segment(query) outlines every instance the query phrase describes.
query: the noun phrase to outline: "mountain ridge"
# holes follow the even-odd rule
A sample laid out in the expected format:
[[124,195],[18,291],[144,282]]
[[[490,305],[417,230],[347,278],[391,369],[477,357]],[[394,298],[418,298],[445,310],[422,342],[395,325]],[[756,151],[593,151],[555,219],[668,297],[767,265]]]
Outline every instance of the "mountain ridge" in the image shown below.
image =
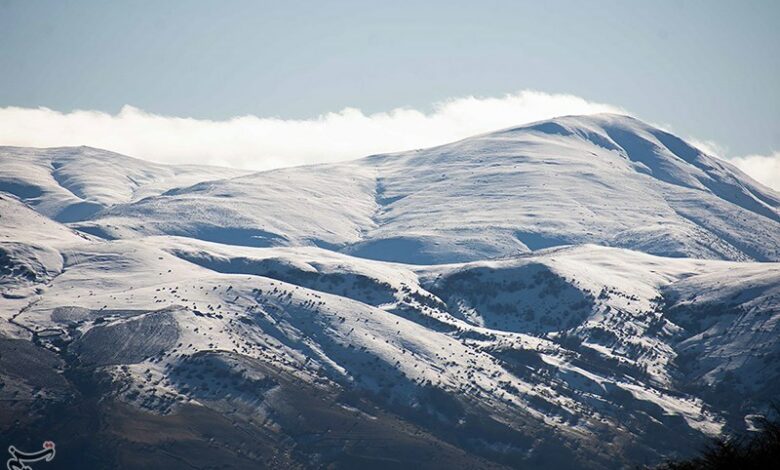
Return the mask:
[[0,399],[7,405],[0,417],[0,438],[15,443],[37,442],[43,433],[56,442],[67,465],[73,448],[96,468],[166,464],[170,468],[229,463],[241,469],[273,464],[284,468],[406,466],[421,468],[462,465],[478,468],[631,468],[691,454],[712,436],[749,429],[754,418],[765,415],[780,383],[780,270],[776,194],[696,150],[691,151],[639,121],[606,115],[562,118],[494,132],[429,149],[372,156],[350,162],[241,174],[201,168],[184,170],[113,158],[95,149],[16,150],[0,154],[0,319]]
[[[175,188],[156,196],[104,208],[97,217],[77,224],[81,229],[113,238],[154,234],[186,235],[213,241],[260,246],[307,244],[331,247],[358,255],[396,261],[428,263],[466,261],[513,254],[558,244],[592,243],[630,248],[655,254],[726,259],[776,260],[780,255],[780,195],[750,179],[730,165],[706,155],[633,118],[611,115],[560,118],[489,133],[433,148],[373,156],[349,162],[272,170]],[[218,227],[229,225],[231,217],[239,221],[244,234],[220,233]],[[655,132],[685,157],[675,154],[649,132]],[[316,220],[309,208],[310,203],[327,216]],[[173,214],[191,213],[194,219],[173,221]],[[627,150],[612,141],[609,132],[620,140]],[[204,227],[212,227],[206,234],[197,234]],[[307,204],[298,202],[305,193]]]

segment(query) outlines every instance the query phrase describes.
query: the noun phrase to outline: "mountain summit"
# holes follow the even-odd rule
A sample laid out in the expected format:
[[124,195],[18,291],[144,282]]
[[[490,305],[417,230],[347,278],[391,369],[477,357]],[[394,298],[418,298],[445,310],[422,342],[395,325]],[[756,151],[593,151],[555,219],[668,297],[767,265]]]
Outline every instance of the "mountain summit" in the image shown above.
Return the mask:
[[109,238],[156,234],[180,235],[224,243],[253,246],[320,246],[367,258],[421,264],[459,262],[516,255],[554,246],[588,243],[626,248],[664,256],[767,261],[780,259],[780,194],[759,184],[728,163],[705,154],[675,136],[627,116],[604,114],[564,117],[482,135],[438,147],[386,155],[378,155],[347,163],[296,167],[200,183],[106,208],[77,227],[85,231]]

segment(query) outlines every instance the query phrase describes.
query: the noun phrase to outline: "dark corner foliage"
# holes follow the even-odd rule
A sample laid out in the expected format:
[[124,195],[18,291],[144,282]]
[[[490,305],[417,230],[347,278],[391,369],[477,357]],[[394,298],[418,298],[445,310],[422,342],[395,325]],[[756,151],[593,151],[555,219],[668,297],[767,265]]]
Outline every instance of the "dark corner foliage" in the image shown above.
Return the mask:
[[771,469],[780,467],[780,408],[777,404],[773,406],[774,418],[761,418],[758,422],[758,430],[739,435],[716,439],[696,457],[685,460],[669,461],[659,466],[655,470],[704,470]]

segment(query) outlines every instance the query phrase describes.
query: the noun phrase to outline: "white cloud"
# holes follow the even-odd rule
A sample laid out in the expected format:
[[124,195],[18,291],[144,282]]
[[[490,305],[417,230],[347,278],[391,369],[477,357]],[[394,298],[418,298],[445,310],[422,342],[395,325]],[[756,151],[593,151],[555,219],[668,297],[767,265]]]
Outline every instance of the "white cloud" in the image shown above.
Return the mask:
[[625,111],[610,105],[590,102],[576,96],[528,91],[523,91],[498,98],[459,98],[437,103],[430,114],[406,108],[368,115],[352,107],[306,120],[291,120],[245,116],[222,121],[203,120],[155,115],[127,105],[116,115],[95,111],[76,111],[64,113],[45,108],[34,109],[13,107],[0,108],[0,144],[39,147],[88,145],[162,163],[194,163],[219,165],[259,170],[293,165],[344,160],[379,153],[398,151],[447,143],[476,134],[562,115]]
[[[260,170],[303,164],[346,160],[372,154],[398,151],[442,144],[481,133],[563,115],[608,112],[627,113],[622,108],[606,104],[591,102],[576,96],[526,90],[496,98],[456,98],[435,104],[431,113],[405,108],[367,115],[357,109],[349,108],[310,119],[298,120],[244,116],[221,121],[174,117],[152,114],[128,105],[115,115],[96,111],[60,112],[46,108],[36,108],[0,107],[0,145],[43,147],[88,145],[162,163],[199,163]],[[768,156],[754,155],[727,159],[755,179],[780,191],[780,151]],[[725,156],[728,151],[714,142],[690,139],[693,144],[712,155]]]
[[728,148],[724,147],[720,143],[710,140],[701,140],[694,138],[688,138],[684,140],[686,140],[691,144],[704,152],[709,155],[716,156],[722,156],[728,154]]
[[758,181],[780,192],[780,152],[775,152],[770,155],[751,155],[740,157],[731,158],[727,160]]

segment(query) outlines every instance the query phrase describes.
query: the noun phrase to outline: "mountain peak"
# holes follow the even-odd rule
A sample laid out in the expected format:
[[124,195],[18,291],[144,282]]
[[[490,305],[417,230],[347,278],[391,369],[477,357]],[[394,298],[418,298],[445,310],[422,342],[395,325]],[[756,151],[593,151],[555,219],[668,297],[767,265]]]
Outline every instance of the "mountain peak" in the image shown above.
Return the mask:
[[[729,164],[709,156],[674,135],[629,116],[607,113],[581,116],[565,116],[481,135],[429,149],[375,156],[346,163],[292,168],[250,174],[234,170],[156,165],[89,148],[49,149],[4,148],[0,166],[0,189],[13,193],[40,212],[62,222],[71,222],[90,233],[111,238],[145,235],[181,235],[219,242],[253,246],[296,245],[324,246],[359,256],[410,263],[448,263],[509,256],[554,246],[589,243],[633,249],[658,255],[739,260],[780,260],[780,195],[745,176]],[[64,152],[74,156],[66,161],[56,157]]]
[[[167,174],[165,187],[153,183],[161,178],[158,168],[116,169],[100,184],[127,188],[112,199],[95,200],[94,186],[80,185],[86,201],[100,204],[98,212],[80,214],[76,226],[90,233],[114,239],[150,235],[178,235],[237,245],[268,246],[316,245],[364,257],[398,262],[436,264],[511,256],[554,246],[589,243],[637,250],[665,256],[764,261],[780,259],[780,196],[746,177],[732,166],[707,155],[673,135],[629,116],[610,114],[566,116],[490,133],[432,148],[370,157],[350,162],[292,168],[226,177],[207,171],[200,181],[211,180],[208,184],[187,183]],[[78,173],[74,166],[72,178],[85,183]]]

